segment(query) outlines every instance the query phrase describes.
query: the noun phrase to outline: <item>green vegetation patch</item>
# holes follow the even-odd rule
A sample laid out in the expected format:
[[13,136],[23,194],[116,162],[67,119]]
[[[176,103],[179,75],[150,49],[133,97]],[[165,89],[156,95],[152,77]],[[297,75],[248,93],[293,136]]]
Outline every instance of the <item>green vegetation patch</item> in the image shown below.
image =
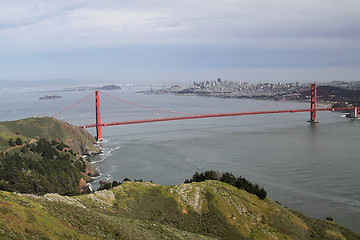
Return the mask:
[[[269,199],[261,200],[256,196],[222,182],[213,181],[197,182],[175,186],[162,186],[151,183],[135,182],[124,182],[119,186],[109,190],[105,190],[90,194],[71,197],[54,194],[47,194],[43,196],[24,194],[17,194],[0,191],[0,239],[7,239],[305,239],[360,239],[360,234],[353,232],[346,228],[335,223],[313,219],[297,212],[283,207]],[[191,199],[197,199],[202,208],[196,211],[196,206]],[[199,195],[199,199],[192,194]]]
[[211,170],[209,171],[205,171],[204,173],[200,173],[200,175],[197,171],[190,180],[186,179],[184,183],[198,182],[202,182],[208,180],[217,180],[228,184],[236,187],[236,188],[244,190],[250,193],[254,194],[263,200],[266,198],[267,194],[266,190],[262,187],[261,188],[258,184],[254,184],[249,181],[245,178],[240,176],[241,177],[235,178],[235,176],[231,173],[227,172],[221,173],[217,171]]
[[[196,212],[194,209],[190,208],[183,212],[177,200],[177,194],[171,191],[172,187],[163,186],[147,183],[133,183],[127,182],[118,187],[113,190],[116,197],[116,201],[112,208],[116,211],[112,214],[131,219],[138,219],[143,221],[147,221],[183,230],[183,231],[195,233],[211,237],[221,237],[221,239],[243,239],[242,235],[232,226],[228,224],[226,218],[212,205],[206,205],[206,210],[201,213]],[[204,191],[202,195],[202,201],[211,203],[213,198],[213,194]]]
[[316,219],[311,218],[301,213],[294,210],[289,209],[290,213],[291,212],[300,219],[304,222],[306,223],[309,228],[308,235],[308,239],[324,239],[337,240],[341,239],[354,240],[360,239],[360,233],[357,233],[350,230],[334,222],[324,221]]
[[71,147],[77,152],[84,151],[92,151],[96,152],[97,150],[93,144],[95,140],[86,130],[79,127],[73,126],[65,122],[49,117],[34,117],[30,118],[13,121],[8,121],[0,122],[0,150],[6,150],[8,147],[6,143],[10,138],[16,139],[18,137],[27,142],[31,139],[39,140],[43,138],[50,142],[53,140],[68,144]]
[[82,180],[82,190],[79,185],[81,179],[90,180],[90,176],[97,172],[93,165],[76,154],[85,154],[98,151],[92,143],[96,140],[85,130],[50,117],[35,117],[13,121],[0,122],[0,190],[21,192],[26,193],[42,194],[52,192],[69,195],[78,194],[86,189]]
[[[12,154],[8,153],[0,156],[0,190],[23,193],[42,194],[50,192],[55,192],[68,195],[79,194],[79,183],[82,176],[81,172],[86,173],[86,162],[82,159],[77,159],[76,155],[63,148],[61,143],[51,143],[41,138],[38,142],[30,144],[25,148],[27,153],[16,153]],[[61,151],[57,149],[63,149]]]

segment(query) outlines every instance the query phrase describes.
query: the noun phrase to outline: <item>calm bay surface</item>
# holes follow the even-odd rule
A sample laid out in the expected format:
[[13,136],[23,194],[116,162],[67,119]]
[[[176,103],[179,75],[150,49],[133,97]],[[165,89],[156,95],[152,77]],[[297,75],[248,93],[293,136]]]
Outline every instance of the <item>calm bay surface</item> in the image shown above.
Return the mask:
[[[243,176],[266,188],[269,197],[285,206],[295,209],[315,218],[324,219],[332,216],[335,221],[360,232],[360,120],[343,118],[341,113],[327,112],[318,113],[319,124],[308,124],[309,113],[279,114],[190,120],[110,127],[103,128],[103,154],[90,158],[102,175],[92,185],[96,190],[101,179],[122,181],[126,177],[133,179],[141,179],[165,185],[179,184],[188,179],[197,171],[215,170],[232,172],[236,176]],[[106,92],[114,96],[143,105],[183,112],[198,113],[209,113],[309,108],[309,103],[293,102],[279,102],[243,99],[225,99],[194,96],[148,95],[135,93],[138,89],[124,89]],[[35,116],[48,116],[56,113],[92,92],[68,92],[54,93],[63,97],[58,99],[40,101],[39,97],[52,93],[21,91],[2,91],[0,97],[0,122]],[[119,121],[122,111],[105,104],[101,108],[105,122]],[[77,110],[89,123],[94,121],[95,110]],[[63,120],[76,124],[84,123],[69,116],[62,116]],[[94,129],[89,129],[90,134],[95,134]]]

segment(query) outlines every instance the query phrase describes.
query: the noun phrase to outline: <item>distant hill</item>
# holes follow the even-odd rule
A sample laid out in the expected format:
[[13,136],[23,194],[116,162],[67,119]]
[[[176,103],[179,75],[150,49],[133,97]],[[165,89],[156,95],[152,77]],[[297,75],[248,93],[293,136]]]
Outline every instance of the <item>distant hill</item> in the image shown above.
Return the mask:
[[76,84],[83,84],[87,82],[73,79],[53,79],[51,80],[32,80],[26,81],[16,80],[12,81],[6,80],[0,80],[0,90],[3,89],[16,89],[29,88],[50,87],[54,88],[61,87],[70,86]]
[[25,193],[43,194],[49,192],[55,192],[63,194],[78,194],[87,190],[86,181],[90,181],[93,175],[98,173],[92,164],[82,157],[81,155],[95,153],[99,150],[92,144],[96,141],[86,130],[55,119],[50,117],[34,117],[32,118],[24,119],[13,121],[0,122],[0,190],[13,191]]
[[0,191],[0,239],[197,239],[323,239],[360,239],[360,235],[336,223],[313,219],[295,211],[282,206],[269,199],[261,200],[254,195],[218,181],[206,181],[172,186],[162,186],[151,183],[135,182],[125,182],[113,189],[100,191],[75,197],[68,197],[55,194],[48,194],[41,196],[17,194]]
[[6,121],[0,122],[0,151],[3,151],[9,148],[7,143],[10,138],[15,138],[20,137],[24,141],[29,141],[32,139],[37,140],[44,138],[49,141],[55,140],[67,144],[74,151],[82,155],[97,151],[96,147],[92,144],[97,141],[84,129],[50,117],[34,117],[13,121]]
[[[15,80],[10,81],[8,80],[0,80],[0,90],[11,89],[25,89],[44,88],[59,89],[72,87],[81,85],[84,86],[94,85],[94,84],[98,85],[117,86],[115,85],[110,85],[115,81],[107,80],[100,80],[96,81],[96,80],[91,81],[87,80],[71,79],[50,79],[48,80],[27,80],[29,81]],[[103,90],[109,90],[107,89],[100,89]]]
[[119,90],[122,88],[116,85],[104,85],[106,86],[99,87],[95,87],[94,90]]

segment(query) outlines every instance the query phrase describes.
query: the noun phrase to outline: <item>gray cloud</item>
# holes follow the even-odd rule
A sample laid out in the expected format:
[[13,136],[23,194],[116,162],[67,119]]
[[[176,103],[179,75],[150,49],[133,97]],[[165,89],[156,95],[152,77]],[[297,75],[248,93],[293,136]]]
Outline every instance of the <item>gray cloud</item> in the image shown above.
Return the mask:
[[[2,1],[0,11],[0,51],[4,58],[18,56],[36,56],[40,53],[56,56],[60,52],[80,52],[106,48],[107,49],[140,46],[150,48],[164,46],[192,49],[204,47],[201,51],[194,50],[189,58],[203,59],[205,66],[207,62],[202,56],[195,56],[196,54],[211,55],[212,49],[227,49],[226,63],[232,67],[247,67],[249,63],[242,61],[235,53],[247,52],[252,66],[258,63],[261,68],[271,59],[276,59],[277,67],[301,67],[322,61],[322,65],[359,65],[360,41],[360,1],[354,0],[339,1],[335,0],[300,1],[290,0],[211,0],[181,1],[139,0],[129,1],[107,0],[79,0],[65,1],[55,0],[51,1],[41,0],[17,0],[15,1]],[[173,57],[181,56],[179,51],[171,51]],[[336,61],[325,56],[336,57]],[[217,61],[212,61],[209,65],[217,64]]]

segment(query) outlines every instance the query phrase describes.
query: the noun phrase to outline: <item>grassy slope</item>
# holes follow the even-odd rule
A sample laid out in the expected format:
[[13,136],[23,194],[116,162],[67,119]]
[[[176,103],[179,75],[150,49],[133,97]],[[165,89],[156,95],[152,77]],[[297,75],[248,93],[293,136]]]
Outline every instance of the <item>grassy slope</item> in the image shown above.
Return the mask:
[[268,199],[264,201],[260,200],[255,196],[226,184],[215,181],[186,184],[175,186],[162,186],[149,183],[135,183],[127,182],[109,191],[105,190],[91,194],[72,197],[65,197],[54,194],[48,194],[42,197],[25,195],[19,195],[0,191],[0,238],[5,239],[40,239],[115,239],[222,239],[360,239],[360,234],[351,231],[335,223],[312,219],[294,211],[287,209]]
[[11,193],[0,191],[0,238],[3,239],[132,239],[211,239],[211,238],[185,232],[177,229],[162,225],[131,219],[122,218],[98,211],[94,211],[90,208],[86,207],[80,202],[72,198],[60,196],[56,194],[50,194],[40,197],[29,195],[18,195]]
[[[0,151],[4,151],[9,148],[8,144],[8,140],[11,138],[16,139],[17,137],[21,138],[23,142],[27,142],[31,139],[40,140],[38,139],[44,138],[50,141],[54,140],[65,143],[71,147],[76,147],[74,143],[81,141],[85,142],[87,148],[91,151],[96,151],[95,147],[92,145],[95,140],[87,131],[78,127],[73,126],[67,123],[60,121],[50,117],[33,117],[31,118],[23,119],[14,121],[10,121],[0,122]],[[73,149],[76,151],[78,149]]]

